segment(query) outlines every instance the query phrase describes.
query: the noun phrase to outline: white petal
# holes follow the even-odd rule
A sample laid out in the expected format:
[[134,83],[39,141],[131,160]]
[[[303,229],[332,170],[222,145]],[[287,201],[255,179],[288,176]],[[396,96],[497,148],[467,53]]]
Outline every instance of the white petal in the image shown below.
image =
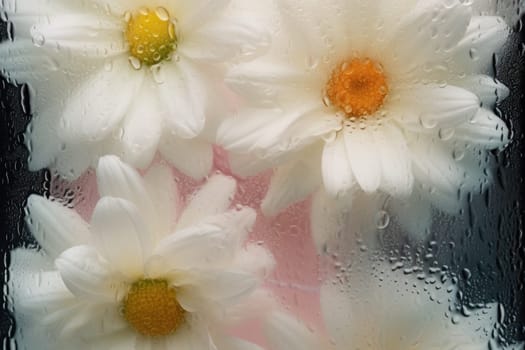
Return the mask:
[[132,68],[126,57],[119,57],[113,61],[110,70],[103,68],[86,80],[80,87],[75,90],[67,101],[62,115],[61,126],[66,140],[75,141],[81,140],[88,141],[101,140],[116,129],[128,110],[142,82],[144,75],[143,71],[138,71]]
[[167,343],[168,349],[201,350],[217,350],[210,336],[208,328],[204,325],[197,322],[191,322],[191,324],[187,326],[183,326],[179,329],[171,336],[167,338]]
[[111,280],[111,276],[107,266],[101,259],[97,251],[94,247],[84,245],[73,247],[63,252],[55,261],[56,266],[60,273],[65,284],[72,293],[78,297],[86,297],[95,301],[103,301],[112,302],[114,299],[114,294],[110,287]]
[[31,232],[48,255],[53,259],[55,258],[65,250],[73,246],[87,243],[90,238],[90,234],[88,225],[73,209],[67,208],[63,205],[57,202],[36,195],[32,195],[28,198],[26,222]]
[[124,39],[122,35],[123,23],[116,18],[109,16],[101,16],[97,14],[76,13],[72,14],[61,13],[59,16],[52,16],[47,23],[40,23],[36,24],[31,28],[31,32],[34,37],[39,37],[44,38],[42,44],[50,48],[55,49],[59,47],[63,50],[71,50],[73,55],[87,55],[93,57],[109,57],[125,53],[126,47]]
[[344,137],[340,132],[334,140],[325,144],[322,157],[322,174],[324,187],[329,194],[336,197],[345,193],[353,187],[356,183],[347,154]]
[[232,152],[228,153],[228,158],[229,164],[231,169],[234,174],[239,176],[244,177],[254,176],[274,166],[272,162],[257,158],[255,155],[245,154],[240,154]]
[[175,228],[176,220],[178,217],[181,205],[182,199],[177,186],[174,175],[169,167],[162,165],[153,165],[144,176],[144,182],[148,193],[155,207],[155,211],[157,214],[157,222],[155,222],[155,232],[160,233],[164,235],[170,232]]
[[165,263],[165,269],[171,267],[175,269],[209,268],[218,266],[227,262],[231,262],[255,222],[256,214],[251,208],[243,208],[212,217],[201,223],[176,232],[161,241],[155,250],[154,255],[158,255],[164,259]]
[[264,150],[269,148],[278,142],[280,136],[288,126],[294,122],[299,116],[298,114],[284,115],[278,110],[256,109],[258,110],[242,110],[239,115],[225,120],[220,126],[217,132],[217,142],[226,149],[233,152],[242,153],[252,152],[255,150]]
[[[48,76],[49,72],[55,72],[57,63],[51,55],[42,55],[36,48],[33,42],[29,39],[12,41],[8,40],[4,41],[0,44],[0,70],[4,76],[13,82],[23,83],[28,82],[37,82],[40,80],[45,81]],[[40,67],[37,71],[33,68],[36,66]]]
[[[129,325],[122,316],[119,309],[115,304],[114,294],[110,302],[85,303],[80,307],[72,312],[69,316],[65,317],[60,329],[59,337],[68,339],[73,338],[77,338],[78,334],[82,334],[84,345],[87,341],[91,344],[96,340],[107,339],[118,333],[129,330]],[[111,349],[115,349],[113,346]]]
[[[319,139],[321,135],[335,129],[329,120],[325,120],[326,116],[318,112],[320,103],[307,103],[306,105],[298,106],[285,111],[274,109],[244,109],[235,117],[225,120],[221,125],[217,133],[217,142],[229,151],[240,153],[247,153],[251,152],[262,158],[273,159],[305,146]],[[319,119],[314,126],[311,125],[312,119],[310,115],[318,115]],[[314,131],[313,135],[307,131]],[[315,126],[321,126],[320,130]]]
[[325,110],[327,109],[323,106],[304,113],[301,117],[288,127],[285,133],[281,136],[286,143],[286,147],[291,150],[300,149],[317,141],[331,137],[333,135],[342,128],[342,122],[341,117],[337,116],[331,111]]
[[230,0],[180,0],[172,4],[177,8],[177,13],[180,17],[179,25],[181,32],[191,34],[195,29],[207,24],[208,20],[215,18],[220,15],[230,2]]
[[[329,52],[333,52],[334,46],[339,47],[341,42],[340,37],[347,39],[349,38],[343,34],[348,32],[357,33],[362,30],[352,30],[344,26],[340,26],[341,22],[334,18],[341,16],[341,11],[354,4],[348,2],[343,5],[337,3],[325,6],[319,6],[314,2],[308,2],[297,0],[291,0],[276,3],[279,12],[278,16],[282,19],[282,30],[286,31],[287,39],[281,39],[282,43],[276,41],[282,45],[283,49],[288,51],[291,42],[294,50],[290,50],[291,57],[297,62],[306,63],[306,68],[312,68],[309,73],[316,70],[319,66],[323,66],[325,62],[323,58],[328,56],[330,63],[337,62],[340,57],[331,57],[335,55],[330,55],[322,56]],[[356,46],[355,41],[348,43],[347,48]],[[309,62],[310,60],[316,64],[309,64],[303,60],[307,57]],[[353,21],[346,21],[347,26],[351,26]],[[373,15],[374,11],[366,12],[368,19],[369,13]],[[355,16],[355,22],[358,22],[359,16]],[[274,39],[280,39],[280,36],[274,35]],[[339,7],[333,11],[331,7]]]
[[[418,2],[400,21],[386,40],[387,46],[386,52],[394,58],[397,71],[409,71],[417,66],[421,66],[433,61],[441,61],[451,48],[455,46],[464,35],[470,21],[471,15],[469,7],[457,1],[445,5],[442,0],[427,0]],[[410,40],[405,39],[410,36]]]
[[[470,200],[470,194],[482,194],[493,181],[494,177],[494,169],[496,168],[495,159],[490,153],[476,149],[469,149],[460,144],[457,149],[448,149],[448,154],[438,154],[444,150],[427,152],[432,156],[444,158],[436,162],[434,170],[442,172],[443,182],[442,182],[434,176],[427,176],[424,181],[420,181],[423,185],[420,190],[431,200],[433,206],[446,213],[453,215],[458,215],[461,209],[465,209]],[[454,154],[459,154],[461,159],[446,159],[452,153],[452,158],[455,158]],[[423,176],[420,172],[417,177]]]
[[352,130],[344,130],[344,138],[346,149],[346,153],[350,163],[352,171],[357,182],[364,191],[369,193],[374,192],[379,188],[381,181],[381,166],[379,150],[373,139],[373,132],[367,129],[361,130],[354,129]]
[[8,17],[9,22],[12,22],[16,32],[17,39],[24,39],[31,38],[30,31],[34,24],[42,21],[42,17],[46,17],[60,10],[61,5],[47,3],[47,2],[39,0],[33,0],[27,1],[22,4],[12,0],[7,0],[2,2],[0,8]]
[[144,181],[137,171],[122,161],[117,156],[111,155],[107,155],[99,159],[97,170],[97,180],[98,190],[101,197],[107,196],[112,197],[121,198],[131,202],[138,210],[148,226],[152,231],[158,218],[152,199],[146,189]]
[[143,266],[145,258],[148,256],[152,249],[152,234],[142,220],[141,214],[136,207],[131,202],[121,199],[110,197],[102,197],[95,207],[91,222],[96,245],[103,257],[107,259],[110,265],[113,269],[122,273],[131,278],[137,278],[143,275]]
[[501,17],[481,16],[477,16],[472,18],[464,38],[458,44],[451,53],[451,61],[453,68],[458,74],[473,73],[483,73],[492,72],[493,55],[498,52],[507,40],[511,30]]
[[177,226],[178,229],[184,228],[197,223],[206,217],[226,212],[230,206],[236,191],[236,181],[231,177],[218,174],[209,178],[207,182],[193,195],[178,221]]
[[467,142],[467,143],[482,147],[489,150],[501,148],[508,144],[510,137],[510,132],[505,122],[492,112],[484,108],[480,108],[477,114],[471,122],[462,124],[455,128],[454,138]]
[[186,58],[181,57],[176,63],[165,64],[162,68],[163,74],[166,78],[159,86],[160,98],[167,110],[168,114],[165,120],[169,127],[175,131],[179,137],[188,138],[192,138],[201,133],[205,123],[205,115],[208,103],[208,91],[207,87],[208,81],[201,69]]
[[233,265],[257,278],[261,281],[268,276],[275,266],[275,260],[270,251],[262,246],[254,244],[248,244],[245,249],[240,250],[237,254]]
[[227,60],[238,57],[245,59],[249,59],[261,52],[268,46],[268,39],[267,34],[255,28],[248,18],[241,19],[235,18],[229,18],[228,21],[214,21],[192,32],[185,37],[179,48],[180,52],[192,59],[217,63],[221,63]]
[[[130,11],[132,9],[136,9],[143,5],[143,1],[139,0],[91,0],[90,3],[91,6],[82,5],[84,11],[92,9],[98,12],[102,11],[102,15],[107,16],[110,14],[118,18],[123,18],[126,11]],[[163,2],[157,1],[154,2],[160,4]]]
[[381,163],[382,173],[381,189],[394,197],[408,197],[412,191],[412,187],[414,179],[411,167],[411,161],[408,148],[403,134],[397,127],[389,123],[385,123],[377,132],[373,133],[374,140],[379,150]]
[[411,145],[412,160],[414,165],[414,171],[417,178],[424,183],[430,184],[431,187],[436,187],[443,191],[451,193],[455,192],[460,186],[463,179],[463,174],[456,163],[453,158],[453,150],[437,143],[440,141],[432,140],[427,141],[419,140]]
[[116,142],[120,150],[119,154],[123,160],[138,168],[145,168],[150,164],[157,150],[157,146],[161,135],[163,117],[160,106],[161,106],[156,89],[155,83],[148,82],[143,84],[131,105],[122,123],[121,132],[120,136]]
[[402,199],[392,200],[389,207],[393,215],[401,225],[416,242],[422,241],[428,237],[432,222],[432,211],[430,203],[428,199],[422,197],[422,195],[416,191],[410,198],[404,200]]
[[[178,284],[177,287],[180,292],[178,292],[178,299],[180,295],[180,302],[183,303],[189,293],[191,299],[197,296],[209,303],[218,303],[225,306],[229,304],[235,304],[239,299],[253,291],[257,285],[257,279],[251,274],[243,271],[222,269],[211,269],[202,271],[196,270],[188,271],[189,276],[184,284]],[[191,305],[198,310],[202,309],[197,305]]]
[[213,339],[214,343],[216,344],[218,349],[223,350],[265,350],[259,346],[244,340],[237,338],[220,336],[214,336]]
[[20,316],[17,319],[17,326],[25,331],[20,330],[16,332],[12,340],[16,342],[18,350],[30,350],[34,349],[45,350],[52,350],[62,348],[78,348],[79,344],[75,341],[69,339],[66,341],[50,335],[49,329],[39,326],[30,327]]
[[97,167],[97,179],[98,191],[101,197],[108,196],[123,198],[129,200],[139,208],[146,198],[148,205],[151,201],[145,188],[143,180],[138,172],[127,164],[122,161],[119,157],[112,155],[107,155],[100,158]]
[[291,94],[292,87],[296,84],[300,86],[312,86],[312,78],[296,65],[288,64],[278,59],[265,58],[242,64],[231,69],[225,79],[226,83],[238,94],[243,97],[249,102],[251,107],[258,107],[275,108],[276,101],[285,101],[292,102],[298,100],[297,91]]
[[418,181],[428,186],[429,190],[438,192],[434,195],[447,194],[457,198],[459,190],[472,191],[480,188],[487,179],[487,175],[484,175],[483,169],[488,168],[486,163],[490,158],[480,156],[460,145],[456,148],[450,145],[444,144],[438,140],[425,138],[412,141],[411,150],[412,163],[414,166],[414,174]]
[[317,350],[322,348],[319,339],[320,339],[320,335],[314,333],[303,324],[289,315],[279,312],[274,312],[264,324],[264,332],[273,350]]
[[414,130],[430,129],[444,127],[453,127],[471,119],[475,114],[479,107],[479,98],[470,91],[452,85],[440,86],[436,84],[416,84],[409,88],[400,90],[399,100],[393,101],[389,108],[388,113],[405,127]]
[[261,209],[265,215],[273,216],[276,215],[290,205],[299,201],[303,200],[316,190],[321,185],[321,176],[319,166],[319,153],[318,149],[307,149],[295,160],[286,165],[281,166],[276,169],[273,175],[266,195],[261,205]]
[[469,75],[463,79],[454,82],[454,85],[467,89],[477,95],[481,102],[483,107],[487,109],[493,108],[497,102],[500,102],[507,98],[510,92],[506,86],[492,77],[485,75]]
[[225,312],[225,316],[222,321],[225,327],[237,327],[248,320],[263,320],[271,311],[279,308],[282,306],[277,299],[269,290],[262,288],[258,288],[250,294],[239,300],[236,304],[232,304]]
[[160,142],[159,149],[163,156],[179,170],[195,179],[199,180],[208,175],[212,167],[213,161],[213,152],[212,145],[204,140],[194,139],[187,139],[179,138],[178,136],[165,133]]
[[137,336],[134,344],[133,349],[138,350],[168,350],[167,345],[168,342],[167,337],[145,337]]
[[94,338],[89,340],[90,344],[94,348],[105,348],[115,350],[125,350],[134,349],[137,337],[136,332],[129,328],[123,330]]

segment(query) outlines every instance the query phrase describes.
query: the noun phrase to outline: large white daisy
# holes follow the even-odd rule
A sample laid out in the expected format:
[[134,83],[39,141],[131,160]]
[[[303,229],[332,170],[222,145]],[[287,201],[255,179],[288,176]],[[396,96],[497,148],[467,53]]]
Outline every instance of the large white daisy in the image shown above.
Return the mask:
[[32,91],[34,119],[27,131],[27,144],[31,152],[29,162],[31,170],[53,166],[64,176],[75,179],[90,165],[95,165],[98,157],[107,154],[116,154],[135,167],[147,167],[157,150],[183,172],[195,178],[201,178],[208,174],[212,164],[211,132],[214,118],[222,115],[227,104],[222,83],[224,65],[235,60],[249,59],[266,45],[266,36],[249,14],[249,6],[232,5],[229,0],[85,0],[30,0],[22,1],[8,0],[1,3],[0,10],[7,14],[15,38],[0,45],[0,69],[11,79],[19,83],[28,83]]
[[455,0],[409,0],[399,1],[331,0],[324,2],[287,0],[280,2],[284,20],[279,32],[288,35],[265,57],[238,67],[229,75],[228,82],[246,97],[245,108],[222,124],[218,133],[218,142],[231,151],[230,160],[233,169],[242,175],[251,175],[266,168],[276,168],[262,208],[268,214],[275,214],[292,203],[303,199],[320,188],[323,193],[349,203],[356,192],[379,193],[405,200],[421,190],[437,201],[442,197],[459,201],[467,192],[478,190],[488,183],[491,157],[489,150],[503,147],[508,141],[508,130],[505,124],[492,110],[495,103],[507,97],[508,89],[492,77],[493,56],[507,39],[509,28],[500,17],[492,16],[473,16],[469,5]]
[[[467,350],[480,349],[488,349],[491,333],[497,321],[497,304],[488,304],[482,309],[470,311],[469,317],[455,315],[448,307],[455,297],[455,288],[436,288],[409,276],[397,276],[387,269],[381,283],[367,272],[358,277],[351,277],[343,286],[340,282],[330,281],[323,285],[321,291],[321,303],[325,324],[328,331],[327,336],[314,332],[292,316],[281,312],[275,313],[267,322],[266,331],[272,350],[322,350],[382,349],[398,350],[458,349]],[[498,348],[494,341],[491,348]]]
[[198,191],[183,210],[171,171],[167,167],[155,166],[142,179],[137,172],[112,155],[100,159],[97,171],[98,187],[102,198],[98,201],[89,225],[74,211],[57,202],[34,195],[29,198],[27,208],[27,222],[42,250],[18,249],[12,252],[10,290],[18,329],[17,340],[20,349],[203,349],[249,349],[251,345],[241,340],[227,337],[224,332],[230,316],[239,316],[238,305],[245,304],[273,265],[273,259],[269,252],[257,244],[243,244],[255,220],[255,212],[248,207],[229,208],[236,186],[234,179],[216,174]]

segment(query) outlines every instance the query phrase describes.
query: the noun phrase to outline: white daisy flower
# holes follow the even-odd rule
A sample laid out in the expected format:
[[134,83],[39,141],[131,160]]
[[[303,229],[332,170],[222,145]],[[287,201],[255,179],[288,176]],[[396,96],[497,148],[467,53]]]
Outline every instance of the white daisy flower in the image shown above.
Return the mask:
[[180,349],[250,349],[251,344],[225,335],[225,327],[228,323],[230,311],[238,317],[239,311],[236,307],[251,297],[262,280],[273,267],[273,258],[267,250],[256,244],[243,245],[256,217],[254,210],[244,207],[228,210],[237,185],[234,180],[222,175],[215,175],[196,193],[184,210],[180,211],[180,200],[172,173],[167,167],[155,166],[142,179],[137,172],[113,156],[101,157],[97,171],[98,186],[101,197],[96,206],[89,225],[74,211],[57,202],[34,195],[29,198],[27,206],[27,224],[43,250],[18,249],[12,252],[10,290],[19,332],[16,338],[21,349]]
[[241,175],[252,175],[266,168],[276,168],[262,208],[270,216],[319,189],[333,198],[348,202],[355,192],[382,193],[397,199],[406,199],[421,189],[437,201],[441,196],[462,199],[457,193],[478,190],[488,182],[489,150],[503,147],[508,141],[508,129],[504,122],[492,112],[495,103],[505,98],[510,91],[492,77],[492,57],[505,43],[510,28],[497,16],[473,16],[470,7],[457,0],[411,0],[401,1],[329,0],[320,7],[318,1],[281,1],[284,16],[281,31],[291,35],[265,57],[238,67],[229,75],[228,82],[246,97],[246,108],[222,124],[218,133],[218,142],[231,152],[230,159],[232,168]]
[[391,271],[387,271],[383,282],[379,283],[367,274],[360,282],[351,276],[348,288],[334,282],[326,282],[321,289],[321,305],[328,336],[324,336],[318,332],[314,332],[292,316],[281,312],[276,313],[267,321],[266,332],[272,350],[312,350],[395,349],[403,350],[454,349],[468,350],[479,349],[488,349],[488,344],[491,337],[490,333],[497,321],[497,304],[489,304],[485,308],[472,311],[469,317],[455,316],[452,322],[448,305],[455,294],[445,288],[432,291],[425,289],[423,281],[401,277],[397,280]]
[[210,141],[216,120],[225,112],[226,101],[222,78],[226,63],[251,58],[267,45],[267,37],[256,21],[250,21],[249,7],[240,7],[227,0],[91,0],[87,1],[71,0],[6,0],[0,6],[0,10],[7,14],[15,38],[0,45],[0,69],[12,80],[19,83],[28,83],[33,93],[34,119],[27,132],[27,144],[31,151],[30,168],[36,170],[53,165],[66,178],[75,178],[104,154],[116,154],[133,166],[143,168],[149,165],[157,150],[184,173],[198,179],[207,175],[212,165],[213,155]]

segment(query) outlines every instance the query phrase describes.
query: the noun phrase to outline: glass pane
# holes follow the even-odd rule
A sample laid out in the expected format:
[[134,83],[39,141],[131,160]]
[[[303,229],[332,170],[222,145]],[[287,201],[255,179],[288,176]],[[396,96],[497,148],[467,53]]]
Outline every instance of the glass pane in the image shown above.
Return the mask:
[[523,207],[522,186],[525,43],[521,1],[465,0],[337,0],[215,1],[157,0],[0,0],[1,207],[2,302],[0,331],[3,349],[149,349],[231,350],[456,349],[522,349],[525,336]]

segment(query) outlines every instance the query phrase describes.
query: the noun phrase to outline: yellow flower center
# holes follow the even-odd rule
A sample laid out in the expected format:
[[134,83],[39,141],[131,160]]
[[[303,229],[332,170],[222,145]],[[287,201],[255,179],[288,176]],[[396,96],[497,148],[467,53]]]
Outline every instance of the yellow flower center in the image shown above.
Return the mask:
[[128,43],[131,56],[135,58],[142,64],[150,66],[158,63],[169,58],[176,47],[177,39],[174,22],[170,18],[168,11],[163,8],[158,8],[154,10],[146,8],[138,11],[132,15],[129,15],[125,36]]
[[388,93],[387,79],[381,66],[372,60],[367,58],[356,58],[345,61],[335,69],[334,69],[326,86],[326,97],[331,105],[341,109],[349,117],[362,117],[373,114],[383,105],[384,100]]
[[131,287],[123,303],[123,315],[127,322],[139,333],[145,336],[155,337],[168,335],[176,331],[179,327],[185,323],[185,311],[178,302],[176,296],[176,292],[173,288],[169,286],[167,281],[162,279],[142,279],[130,285]]

